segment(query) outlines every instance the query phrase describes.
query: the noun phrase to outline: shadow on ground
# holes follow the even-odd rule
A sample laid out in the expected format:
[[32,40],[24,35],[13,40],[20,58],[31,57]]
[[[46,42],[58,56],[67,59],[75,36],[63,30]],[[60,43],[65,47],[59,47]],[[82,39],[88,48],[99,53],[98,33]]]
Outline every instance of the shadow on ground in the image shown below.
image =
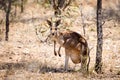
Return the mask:
[[[64,73],[67,71],[63,70],[65,69],[60,67],[60,68],[51,67],[53,66],[49,67],[48,65],[39,63],[37,62],[19,62],[17,63],[0,63],[0,70],[15,70],[13,71],[18,70],[23,70],[35,73],[37,72],[38,73],[44,73],[42,74],[47,73],[51,73],[49,72],[54,73]],[[70,69],[66,72],[70,72],[68,73],[72,72],[76,72],[74,70]]]

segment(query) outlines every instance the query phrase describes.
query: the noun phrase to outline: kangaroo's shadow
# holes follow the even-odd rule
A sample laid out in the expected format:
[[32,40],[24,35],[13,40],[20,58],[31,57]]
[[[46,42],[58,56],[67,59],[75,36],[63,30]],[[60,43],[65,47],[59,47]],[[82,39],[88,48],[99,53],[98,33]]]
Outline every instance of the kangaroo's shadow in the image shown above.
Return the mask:
[[61,67],[59,68],[53,67],[49,67],[45,65],[41,67],[39,73],[51,73],[49,72],[54,73],[63,73],[70,72],[68,73],[72,72],[76,72],[72,69],[68,69],[70,70],[65,71],[65,69]]
[[47,73],[63,73],[70,72],[68,73],[72,72],[76,72],[72,69],[70,67],[68,71],[65,71],[63,67],[61,67],[57,68],[53,66],[49,67],[49,65],[47,64],[43,64],[36,62],[25,62],[23,63],[0,63],[0,70],[21,70],[19,69],[25,70],[30,72],[34,72],[37,73],[35,72],[44,73],[42,74]]

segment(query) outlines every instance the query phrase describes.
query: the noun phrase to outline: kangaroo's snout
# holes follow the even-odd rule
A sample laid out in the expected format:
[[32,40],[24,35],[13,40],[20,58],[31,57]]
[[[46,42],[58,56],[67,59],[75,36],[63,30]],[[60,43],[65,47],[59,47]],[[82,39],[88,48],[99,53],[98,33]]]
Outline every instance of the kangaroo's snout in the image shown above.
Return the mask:
[[52,33],[53,36],[56,34]]

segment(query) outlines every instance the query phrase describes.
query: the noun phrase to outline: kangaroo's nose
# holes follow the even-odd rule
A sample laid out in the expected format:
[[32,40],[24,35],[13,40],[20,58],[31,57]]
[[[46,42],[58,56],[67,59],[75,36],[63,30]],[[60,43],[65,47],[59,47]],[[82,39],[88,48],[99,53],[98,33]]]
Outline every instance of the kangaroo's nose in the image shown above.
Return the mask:
[[54,33],[51,34],[54,35]]

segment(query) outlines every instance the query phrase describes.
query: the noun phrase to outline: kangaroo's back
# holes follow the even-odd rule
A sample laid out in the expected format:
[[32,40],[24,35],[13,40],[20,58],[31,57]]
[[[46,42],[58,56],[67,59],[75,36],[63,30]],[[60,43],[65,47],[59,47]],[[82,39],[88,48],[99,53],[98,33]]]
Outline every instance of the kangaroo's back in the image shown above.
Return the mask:
[[61,32],[59,38],[61,35],[64,41],[63,46],[66,48],[77,48],[75,49],[79,48],[81,48],[79,47],[83,45],[87,47],[87,41],[78,33],[73,31],[67,30],[68,31]]

